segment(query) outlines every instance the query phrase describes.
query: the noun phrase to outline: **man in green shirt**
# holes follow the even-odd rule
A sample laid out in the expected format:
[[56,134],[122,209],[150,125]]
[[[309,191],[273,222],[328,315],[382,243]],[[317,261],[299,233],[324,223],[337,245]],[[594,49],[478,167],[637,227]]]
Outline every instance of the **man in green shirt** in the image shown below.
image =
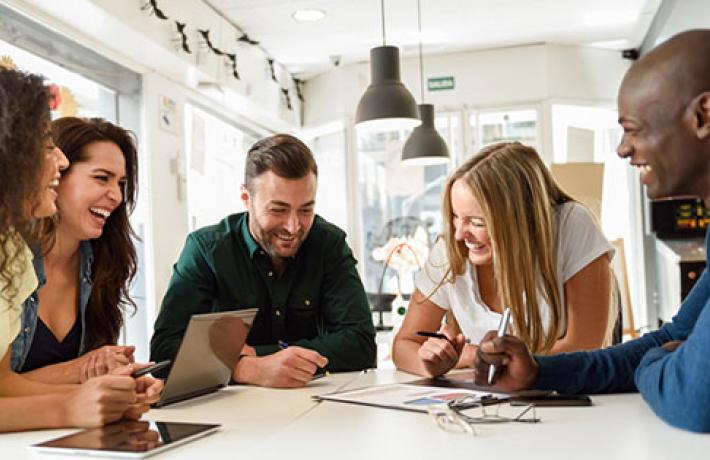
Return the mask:
[[230,215],[218,224],[200,229],[190,234],[177,262],[157,320],[151,343],[151,360],[174,359],[192,314],[251,308],[259,309],[232,375],[236,382],[275,387],[299,387],[305,385],[319,368],[335,371],[350,371],[373,367],[376,360],[375,331],[363,286],[355,267],[356,262],[345,240],[345,232],[314,214],[317,179],[317,167],[310,149],[293,136],[281,134],[260,140],[252,146],[247,155],[244,184],[240,194],[248,212]]

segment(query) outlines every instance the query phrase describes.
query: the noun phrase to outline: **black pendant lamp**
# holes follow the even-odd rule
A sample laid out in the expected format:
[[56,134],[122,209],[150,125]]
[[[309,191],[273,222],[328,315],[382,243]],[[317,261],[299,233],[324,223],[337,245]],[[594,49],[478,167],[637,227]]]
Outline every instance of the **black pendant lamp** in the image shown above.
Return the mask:
[[384,0],[381,1],[383,40],[383,46],[370,49],[371,71],[371,83],[361,97],[356,110],[355,123],[360,126],[365,125],[382,124],[391,127],[413,127],[419,123],[419,112],[415,100],[409,91],[400,80],[399,48],[392,46],[386,46]]
[[414,129],[404,145],[402,152],[402,159],[403,163],[411,165],[434,165],[448,163],[450,159],[447,145],[436,129],[434,123],[434,105],[424,103],[424,79],[422,46],[421,29],[421,11],[420,0],[417,0],[418,14],[419,44],[420,83],[422,104],[419,105],[421,124]]

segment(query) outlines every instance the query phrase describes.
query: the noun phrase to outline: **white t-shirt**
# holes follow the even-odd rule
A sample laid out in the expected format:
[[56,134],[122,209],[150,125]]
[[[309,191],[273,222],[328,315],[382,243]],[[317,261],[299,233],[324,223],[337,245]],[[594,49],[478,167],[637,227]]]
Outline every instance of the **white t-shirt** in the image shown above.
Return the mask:
[[[417,275],[414,285],[421,293],[442,309],[452,311],[464,335],[474,343],[479,343],[487,331],[497,329],[502,315],[489,309],[482,300],[477,281],[476,270],[467,259],[465,273],[455,279],[454,283],[445,282],[431,295],[445,275],[448,268],[446,249],[444,240],[440,239],[434,246],[424,267]],[[614,253],[613,247],[606,239],[590,213],[586,208],[576,202],[569,202],[555,207],[555,228],[557,247],[557,265],[556,269],[562,304],[565,305],[563,285],[574,275],[604,253],[608,253],[610,261]],[[544,330],[549,330],[551,308],[540,294],[537,301],[541,307]],[[563,311],[563,326],[561,336],[566,332],[566,312]]]

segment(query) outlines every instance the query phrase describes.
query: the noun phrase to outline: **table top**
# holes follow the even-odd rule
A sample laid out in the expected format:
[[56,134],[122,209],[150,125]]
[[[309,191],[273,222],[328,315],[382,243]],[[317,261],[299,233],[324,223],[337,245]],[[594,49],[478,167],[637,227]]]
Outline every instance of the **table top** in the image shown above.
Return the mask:
[[[455,455],[483,458],[555,459],[620,458],[632,459],[707,458],[710,447],[710,436],[690,433],[669,426],[655,416],[638,394],[601,395],[592,397],[594,405],[589,407],[537,408],[537,415],[542,421],[536,424],[512,423],[476,426],[477,436],[443,431],[425,414],[326,401],[316,402],[310,397],[337,390],[351,389],[372,385],[415,380],[414,376],[391,370],[378,370],[365,373],[335,374],[313,382],[301,389],[283,390],[234,385],[217,393],[152,411],[144,417],[150,420],[219,423],[223,425],[219,432],[159,454],[154,458],[187,459],[201,458],[207,460],[250,458],[267,459],[309,459],[335,456],[338,460],[370,458],[385,459],[451,458]],[[31,453],[26,446],[75,431],[71,430],[50,430],[0,435],[0,452],[3,458],[30,458],[61,459],[65,456]]]

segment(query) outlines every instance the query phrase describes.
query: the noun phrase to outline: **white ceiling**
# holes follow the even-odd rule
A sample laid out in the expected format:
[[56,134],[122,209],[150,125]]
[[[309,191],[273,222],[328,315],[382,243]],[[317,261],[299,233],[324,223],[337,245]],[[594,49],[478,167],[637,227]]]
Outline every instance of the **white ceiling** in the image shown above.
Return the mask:
[[[425,54],[481,49],[546,42],[623,49],[639,46],[645,35],[662,0],[420,0],[422,11],[422,36]],[[334,58],[345,64],[369,59],[369,49],[382,44],[382,30],[379,0],[205,0],[233,22],[298,77],[307,78],[332,68]],[[417,0],[385,0],[387,44],[399,46],[405,56],[415,54],[418,48]],[[305,8],[323,10],[327,16],[319,22],[297,22],[291,17],[294,11]]]

